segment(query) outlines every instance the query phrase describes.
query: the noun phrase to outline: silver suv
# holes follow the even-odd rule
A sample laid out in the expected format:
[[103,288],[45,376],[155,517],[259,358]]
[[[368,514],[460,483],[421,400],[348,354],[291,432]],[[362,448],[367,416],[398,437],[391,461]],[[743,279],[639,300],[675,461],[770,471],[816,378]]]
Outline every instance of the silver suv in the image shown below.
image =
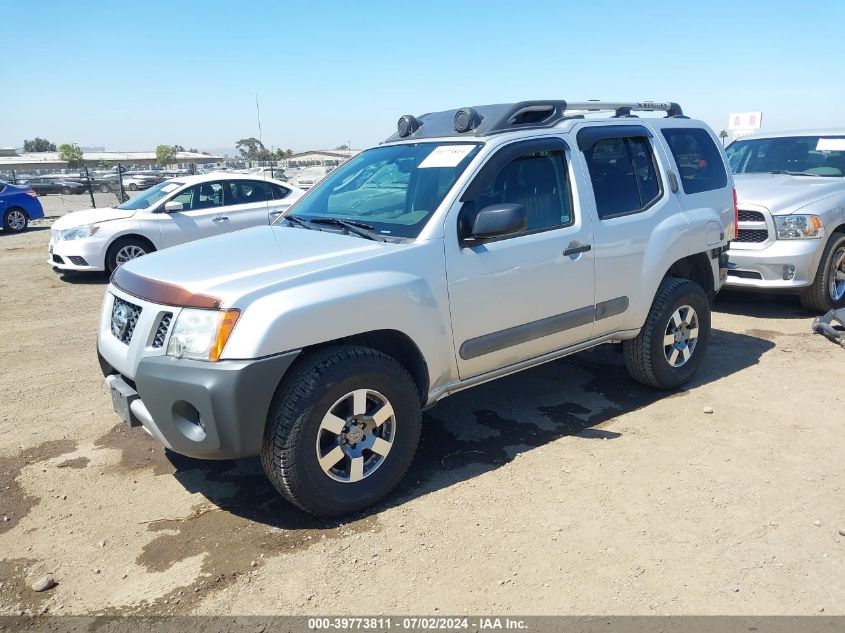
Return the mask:
[[[414,456],[421,430],[421,411],[451,393],[604,343],[621,342],[631,376],[646,385],[669,390],[688,381],[701,365],[710,339],[710,303],[723,282],[735,219],[732,178],[711,129],[684,116],[678,104],[530,101],[400,117],[396,134],[335,169],[273,225],[201,240],[129,262],[116,270],[103,301],[97,348],[115,408],[129,425],[140,426],[174,452],[211,459],[261,455],[264,471],[281,494],[301,508],[318,515],[337,516],[366,507],[386,495],[402,478]],[[665,111],[666,117],[638,118],[632,111]]]
[[732,244],[729,256],[732,267],[728,274],[727,285],[740,289],[789,292],[799,295],[804,306],[811,310],[824,311],[845,307],[845,129],[764,133],[741,138],[726,149],[736,182],[739,211],[739,234]]

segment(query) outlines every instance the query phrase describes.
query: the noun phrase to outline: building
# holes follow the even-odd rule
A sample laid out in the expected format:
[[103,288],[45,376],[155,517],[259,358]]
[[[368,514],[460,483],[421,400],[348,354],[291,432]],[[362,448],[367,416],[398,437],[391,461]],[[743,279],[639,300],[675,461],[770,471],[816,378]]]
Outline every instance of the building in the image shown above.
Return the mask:
[[[67,161],[60,160],[57,152],[44,152],[32,153],[18,152],[13,148],[0,148],[0,171],[9,172],[26,170],[61,169],[69,167]],[[94,168],[104,162],[114,165],[120,163],[127,166],[140,165],[153,165],[157,163],[155,151],[134,152],[83,151],[82,164]],[[223,161],[222,157],[194,152],[177,152],[171,164],[185,166],[192,164],[215,164]]]
[[290,156],[281,161],[279,161],[283,167],[295,168],[310,167],[314,166],[333,167],[338,165],[361,152],[358,150],[337,150],[314,150],[297,153]]

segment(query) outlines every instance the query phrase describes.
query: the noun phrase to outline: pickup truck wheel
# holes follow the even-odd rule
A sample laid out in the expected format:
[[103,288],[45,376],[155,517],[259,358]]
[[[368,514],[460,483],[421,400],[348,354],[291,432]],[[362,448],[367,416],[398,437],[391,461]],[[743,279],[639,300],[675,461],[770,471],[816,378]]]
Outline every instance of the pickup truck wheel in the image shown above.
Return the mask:
[[830,310],[845,307],[845,233],[839,232],[834,232],[823,252],[813,284],[800,296],[801,302],[806,309],[818,312],[826,312]]
[[628,371],[634,379],[645,385],[662,389],[670,389],[680,386],[692,378],[703,360],[710,339],[710,303],[704,290],[697,284],[689,280],[677,278],[666,278],[659,286],[648,317],[639,335],[634,339],[622,343]]
[[344,346],[324,349],[300,360],[292,374],[281,383],[270,407],[261,456],[264,470],[274,487],[288,500],[309,513],[325,517],[341,516],[370,506],[388,494],[401,480],[411,463],[419,440],[421,421],[420,398],[413,380],[401,364],[391,357],[366,347]]

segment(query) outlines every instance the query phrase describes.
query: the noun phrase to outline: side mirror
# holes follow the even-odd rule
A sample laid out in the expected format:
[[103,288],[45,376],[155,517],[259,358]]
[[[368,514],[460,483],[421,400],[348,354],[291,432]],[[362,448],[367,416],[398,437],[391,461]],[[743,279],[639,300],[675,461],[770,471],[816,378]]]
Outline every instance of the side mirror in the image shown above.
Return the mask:
[[460,219],[459,224],[462,241],[468,245],[480,243],[520,232],[526,229],[528,221],[526,207],[521,204],[512,203],[494,204],[483,208],[472,217],[471,208],[473,203],[469,203],[461,212],[470,211],[467,216]]
[[163,211],[167,213],[178,212],[183,210],[183,203],[176,201],[169,201],[164,204]]

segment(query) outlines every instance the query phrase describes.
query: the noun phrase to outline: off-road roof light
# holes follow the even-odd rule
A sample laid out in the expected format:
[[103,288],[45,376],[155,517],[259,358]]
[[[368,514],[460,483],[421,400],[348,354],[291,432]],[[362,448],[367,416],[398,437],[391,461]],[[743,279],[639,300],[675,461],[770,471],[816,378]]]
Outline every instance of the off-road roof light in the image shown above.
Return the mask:
[[397,129],[399,136],[404,138],[419,129],[420,125],[419,121],[412,115],[403,115],[398,119]]
[[454,127],[457,132],[463,133],[473,129],[477,126],[480,121],[480,118],[477,112],[471,107],[466,107],[458,110],[455,115],[454,120]]

